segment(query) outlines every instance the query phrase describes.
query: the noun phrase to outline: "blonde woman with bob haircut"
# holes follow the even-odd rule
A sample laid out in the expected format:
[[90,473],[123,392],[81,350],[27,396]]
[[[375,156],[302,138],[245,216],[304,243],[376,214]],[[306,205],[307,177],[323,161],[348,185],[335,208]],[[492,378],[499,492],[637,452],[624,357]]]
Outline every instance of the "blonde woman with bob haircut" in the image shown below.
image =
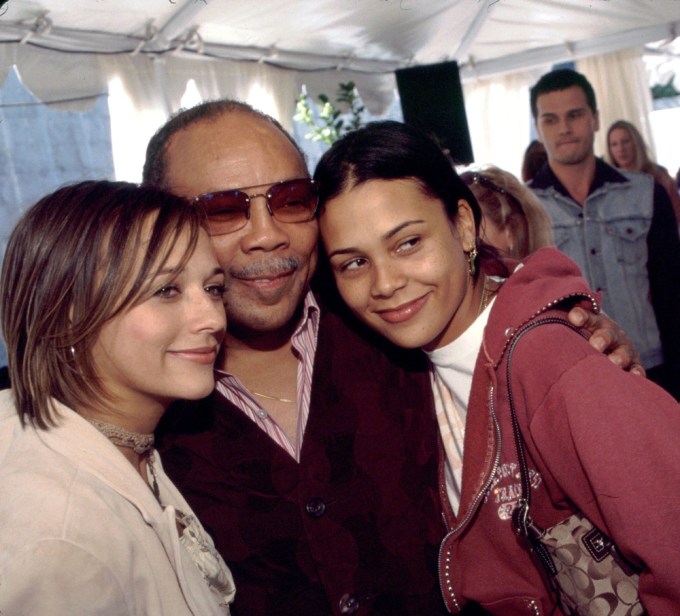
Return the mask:
[[160,191],[124,183],[95,181],[66,186],[43,198],[24,215],[11,235],[3,264],[1,284],[2,331],[7,347],[12,388],[0,394],[0,614],[180,616],[228,614],[234,592],[232,576],[185,500],[164,473],[153,443],[153,431],[169,404],[178,398],[199,399],[213,391],[213,365],[226,325],[222,299],[224,276],[213,254],[201,213],[182,199]]

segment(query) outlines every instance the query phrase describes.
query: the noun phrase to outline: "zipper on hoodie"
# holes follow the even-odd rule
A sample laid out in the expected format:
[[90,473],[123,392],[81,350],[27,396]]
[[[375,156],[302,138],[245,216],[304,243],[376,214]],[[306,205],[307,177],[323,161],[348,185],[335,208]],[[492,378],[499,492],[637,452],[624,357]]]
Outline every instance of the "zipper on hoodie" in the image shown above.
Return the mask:
[[[462,530],[466,526],[470,519],[477,509],[480,501],[488,492],[499,467],[501,452],[501,435],[500,426],[496,415],[494,401],[494,387],[492,384],[489,389],[489,406],[496,436],[496,448],[493,465],[491,471],[485,483],[476,495],[464,518],[452,529],[447,533],[441,543],[438,564],[439,579],[442,580],[442,573],[441,566],[442,558],[447,541]],[[447,551],[446,561],[444,577],[446,581],[446,587],[442,584],[441,591],[446,605],[447,602],[447,593],[457,611],[462,610],[457,600],[453,588],[450,577],[450,550]]]
[[[467,514],[454,528],[449,531],[441,542],[438,563],[439,580],[442,581],[441,561],[447,541],[462,530],[467,524],[479,505],[479,501],[487,492],[498,470],[501,452],[501,435],[499,423],[495,412],[494,397],[494,388],[492,384],[489,391],[489,406],[496,434],[497,447],[491,473],[481,490],[477,493]],[[578,297],[590,300],[595,315],[600,312],[600,304],[592,294],[581,292],[574,292],[553,300],[535,312],[515,329],[511,327],[505,330],[506,342],[497,360],[493,366],[494,370],[498,367],[515,333],[521,329],[529,322],[561,302]],[[447,593],[456,610],[460,611],[461,607],[456,598],[450,578],[450,550],[446,560],[447,569],[445,573],[446,589],[442,584],[441,592],[446,605],[447,603]],[[540,616],[540,609],[536,601],[530,600],[528,606],[534,616]]]

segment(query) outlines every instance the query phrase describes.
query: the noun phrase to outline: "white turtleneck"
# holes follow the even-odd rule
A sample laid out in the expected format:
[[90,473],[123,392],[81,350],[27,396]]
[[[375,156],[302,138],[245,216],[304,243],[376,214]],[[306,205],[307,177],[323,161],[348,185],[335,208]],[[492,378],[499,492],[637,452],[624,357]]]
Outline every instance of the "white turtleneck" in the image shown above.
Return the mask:
[[482,342],[484,329],[487,323],[495,297],[469,327],[456,339],[444,346],[427,353],[432,365],[432,382],[436,413],[447,461],[446,467],[447,491],[454,513],[458,511],[462,481],[463,448],[465,432],[465,424],[474,368]]

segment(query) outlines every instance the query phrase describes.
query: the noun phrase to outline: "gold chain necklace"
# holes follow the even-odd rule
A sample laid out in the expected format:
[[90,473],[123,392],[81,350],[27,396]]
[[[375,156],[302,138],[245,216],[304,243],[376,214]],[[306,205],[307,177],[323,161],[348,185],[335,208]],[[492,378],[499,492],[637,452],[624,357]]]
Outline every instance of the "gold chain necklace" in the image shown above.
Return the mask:
[[492,289],[489,287],[495,285],[489,285],[489,279],[484,275],[483,288],[477,315],[478,316],[486,309],[493,298],[495,294],[498,290],[498,287]]
[[487,279],[484,275],[483,284],[483,288],[477,315],[478,317],[482,313],[487,306],[489,301],[489,294],[487,284]]
[[252,393],[253,394],[262,398],[285,403],[292,403],[295,401],[294,400],[272,396],[260,393],[253,390]]

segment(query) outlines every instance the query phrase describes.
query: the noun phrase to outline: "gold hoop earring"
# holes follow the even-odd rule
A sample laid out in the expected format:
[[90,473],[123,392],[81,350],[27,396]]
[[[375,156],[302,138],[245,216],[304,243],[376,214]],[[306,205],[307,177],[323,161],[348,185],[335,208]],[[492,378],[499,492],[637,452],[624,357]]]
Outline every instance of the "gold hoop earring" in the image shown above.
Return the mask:
[[477,270],[476,267],[476,261],[478,254],[475,245],[469,252],[465,252],[466,257],[468,264],[469,272],[470,276],[474,276]]

